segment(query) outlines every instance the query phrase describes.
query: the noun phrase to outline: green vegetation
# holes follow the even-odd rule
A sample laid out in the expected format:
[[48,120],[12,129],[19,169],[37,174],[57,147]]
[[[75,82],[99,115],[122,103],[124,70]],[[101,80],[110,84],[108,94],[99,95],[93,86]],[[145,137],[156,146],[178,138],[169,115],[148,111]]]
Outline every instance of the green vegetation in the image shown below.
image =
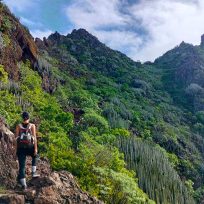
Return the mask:
[[1,64],[0,67],[0,82],[3,84],[7,84],[8,82],[8,73],[5,71],[3,66]]
[[4,47],[6,47],[10,45],[11,41],[8,35],[7,34],[3,34],[3,43]]
[[[61,36],[51,35],[48,39],[53,46],[46,47],[48,50],[42,52],[36,61],[33,68],[29,61],[19,63],[20,78],[18,82],[10,79],[3,66],[0,64],[0,115],[4,116],[12,131],[20,120],[20,115],[23,110],[29,111],[37,125],[40,138],[39,148],[40,154],[49,158],[53,170],[67,170],[77,177],[82,189],[87,191],[107,203],[123,204],[130,203],[146,204],[161,203],[179,204],[186,203],[195,203],[193,197],[199,202],[203,194],[204,169],[203,164],[204,160],[203,153],[204,114],[202,110],[193,108],[196,103],[189,103],[200,97],[198,105],[201,101],[202,86],[193,84],[186,85],[184,81],[174,82],[175,67],[180,65],[180,61],[175,60],[175,66],[171,66],[175,56],[170,52],[167,58],[158,60],[154,63],[144,63],[134,62],[119,52],[114,51],[108,48],[84,30],[80,29],[67,36]],[[11,28],[9,19],[4,19],[2,40],[8,47],[13,38],[5,40],[6,33]],[[53,89],[49,93],[43,89],[45,83]],[[184,44],[181,52],[192,48]]]
[[173,169],[164,153],[163,153],[151,143],[148,143],[138,139],[131,138],[129,139],[120,139],[118,144],[120,148],[125,155],[125,159],[127,162],[129,168],[137,172],[139,179],[139,186],[149,195],[151,199],[155,200],[157,204],[164,203],[180,203],[191,204],[195,203],[191,196],[194,192],[192,185],[192,181],[186,181],[187,189],[180,179],[176,171]]
[[10,20],[7,16],[4,15],[2,21],[2,23],[0,29],[3,33],[4,32],[10,30],[12,28],[12,24]]
[[[61,90],[64,93],[71,89],[75,96],[66,93],[68,100],[71,100],[68,106],[63,100],[62,107],[70,106],[84,110],[85,114],[81,115],[81,123],[79,123],[73,132],[78,132],[78,130],[88,131],[88,135],[98,143],[104,145],[114,145],[120,135],[114,136],[108,133],[118,129],[129,132],[128,136],[133,135],[139,137],[143,140],[150,141],[159,145],[162,154],[153,152],[156,159],[163,161],[162,158],[167,162],[163,163],[169,168],[169,178],[162,175],[157,185],[160,188],[171,177],[175,177],[174,199],[169,194],[172,187],[170,183],[165,192],[157,193],[154,185],[149,184],[148,173],[147,174],[147,180],[135,169],[139,183],[139,187],[143,189],[148,195],[152,199],[156,201],[164,199],[173,204],[177,198],[182,204],[186,198],[193,202],[191,197],[196,194],[194,186],[202,185],[203,175],[203,169],[202,144],[204,144],[200,134],[202,130],[202,113],[196,117],[186,108],[187,100],[184,104],[179,101],[186,94],[179,89],[180,93],[172,95],[180,85],[172,86],[172,74],[174,70],[164,69],[160,65],[135,63],[119,52],[115,52],[103,45],[96,39],[85,31],[81,29],[73,32],[70,36],[63,38],[50,50],[52,56],[56,61],[59,57],[52,49],[67,56],[74,56],[80,64],[73,60],[75,73],[73,74],[72,70],[66,60],[63,61],[63,73],[67,73],[70,78],[64,76],[64,80],[67,81]],[[79,132],[76,141],[71,140],[75,145],[75,149],[80,150],[80,141],[83,141],[83,136]],[[148,154],[141,165],[145,170],[149,169],[147,161],[152,154]],[[54,34],[50,38],[51,42],[55,38]],[[107,122],[102,121],[101,115],[105,118]],[[157,168],[160,169],[160,163],[156,163]],[[149,185],[149,191],[144,187]],[[199,142],[196,142],[197,138],[199,138]],[[191,108],[190,103],[187,107]],[[142,180],[145,184],[141,185]],[[74,87],[69,84],[75,84]],[[93,104],[89,106],[87,110],[88,104]],[[81,102],[91,101],[88,103]],[[76,96],[76,92],[80,97]]]
[[[17,84],[4,80],[5,86],[2,86],[0,93],[1,97],[0,109],[1,113],[6,119],[13,130],[16,123],[20,121],[20,113],[24,110],[29,111],[34,118],[40,120],[40,125],[38,135],[42,136],[39,146],[41,153],[49,158],[52,166],[56,170],[67,170],[73,173],[78,179],[83,189],[88,191],[92,194],[109,203],[123,203],[127,201],[133,203],[138,200],[142,203],[151,203],[147,196],[138,186],[134,174],[126,169],[123,157],[116,148],[112,145],[118,135],[124,135],[125,138],[129,135],[128,131],[119,129],[111,130],[106,120],[98,113],[93,109],[88,109],[84,116],[84,120],[77,129],[80,137],[80,143],[78,143],[78,150],[76,153],[72,144],[76,139],[74,134],[73,138],[69,135],[74,127],[72,114],[63,110],[57,101],[56,97],[48,94],[42,90],[41,85],[42,81],[39,75],[30,68],[30,64],[28,62],[24,64],[22,62],[20,65],[21,78],[19,83]],[[2,79],[8,79],[2,66]],[[104,175],[106,175],[106,180],[101,182]],[[121,187],[116,190],[116,185]],[[118,175],[122,176],[118,180]],[[128,193],[130,188],[132,192]],[[125,187],[129,186],[129,189]]]
[[[176,198],[182,202],[187,198],[192,199],[186,190],[194,193],[190,179],[194,182],[194,173],[198,173],[194,166],[189,164],[191,159],[198,165],[202,161],[198,151],[193,143],[189,143],[190,136],[188,127],[180,122],[184,117],[181,109],[173,106],[171,98],[162,88],[161,81],[151,84],[158,71],[153,66],[146,66],[145,70],[139,67],[134,69],[128,78],[118,76],[109,78],[100,74],[93,70],[86,74],[88,68],[75,64],[75,73],[80,74],[77,78],[69,74],[69,68],[59,69],[57,58],[45,56],[38,61],[39,72],[49,72],[50,78],[61,80],[63,84],[59,83],[55,92],[51,95],[42,90],[42,80],[38,73],[31,69],[29,62],[19,64],[21,80],[17,83],[8,80],[3,68],[1,69],[2,77],[7,85],[2,86],[0,93],[2,98],[0,105],[1,114],[6,118],[10,126],[14,129],[16,123],[20,120],[19,116],[22,110],[27,110],[40,123],[38,133],[41,137],[40,148],[41,154],[48,157],[54,170],[68,170],[76,176],[82,188],[107,203],[151,203],[163,200],[174,203]],[[144,157],[139,167],[134,169],[127,163],[130,170],[127,169],[123,156],[116,145],[119,138],[128,138],[136,134],[144,140],[158,142],[165,154],[155,153],[150,146],[146,146],[150,153]],[[161,175],[167,170],[168,177],[162,176],[157,181],[157,173],[153,174],[153,178],[148,176],[150,167],[148,161],[152,156],[156,160],[165,161],[165,167]],[[186,188],[172,166],[186,176]],[[185,152],[185,148],[181,146],[180,142],[186,144],[195,154],[189,155]],[[131,145],[135,153],[142,150],[137,146]],[[170,188],[174,188],[174,198],[169,195]],[[161,193],[156,189],[162,189],[166,183],[167,187]],[[137,168],[146,170],[146,174],[140,173]],[[155,168],[160,168],[162,163],[155,163]],[[202,122],[202,113],[197,119]],[[126,148],[125,141],[120,148]],[[174,185],[168,178],[174,178]],[[147,82],[142,79],[148,75]],[[184,163],[182,156],[184,156],[186,163]],[[158,88],[162,89],[159,93]]]
[[5,194],[6,193],[6,189],[2,186],[0,186],[0,194]]

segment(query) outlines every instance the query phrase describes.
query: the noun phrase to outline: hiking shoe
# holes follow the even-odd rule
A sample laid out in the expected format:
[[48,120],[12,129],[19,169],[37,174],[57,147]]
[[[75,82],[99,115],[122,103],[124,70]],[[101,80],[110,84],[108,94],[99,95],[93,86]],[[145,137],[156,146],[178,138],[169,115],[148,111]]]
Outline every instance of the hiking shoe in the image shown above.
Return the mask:
[[26,191],[27,190],[27,186],[23,186],[22,184],[22,190]]
[[37,172],[32,172],[32,178],[35,178],[40,177],[40,174],[37,174]]

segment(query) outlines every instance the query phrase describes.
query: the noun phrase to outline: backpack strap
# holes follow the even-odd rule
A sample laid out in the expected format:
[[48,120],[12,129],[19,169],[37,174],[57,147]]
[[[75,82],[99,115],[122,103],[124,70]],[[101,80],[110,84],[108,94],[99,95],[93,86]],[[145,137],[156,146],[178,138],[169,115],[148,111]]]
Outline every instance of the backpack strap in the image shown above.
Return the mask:
[[33,134],[32,129],[33,124],[29,123],[28,131],[29,129],[32,134]]
[[19,137],[17,139],[17,144],[18,144],[17,148],[29,148],[33,146],[35,142],[35,138],[32,134],[32,132],[31,127],[32,129],[33,124],[29,123],[26,127],[23,127],[23,124],[19,124],[19,129],[20,127],[19,133]]
[[23,123],[19,124],[20,132],[21,135],[21,132],[26,131],[27,134],[30,130],[30,133],[32,133],[31,127],[32,129],[32,125],[30,122],[26,128],[25,127],[24,128],[22,124]]

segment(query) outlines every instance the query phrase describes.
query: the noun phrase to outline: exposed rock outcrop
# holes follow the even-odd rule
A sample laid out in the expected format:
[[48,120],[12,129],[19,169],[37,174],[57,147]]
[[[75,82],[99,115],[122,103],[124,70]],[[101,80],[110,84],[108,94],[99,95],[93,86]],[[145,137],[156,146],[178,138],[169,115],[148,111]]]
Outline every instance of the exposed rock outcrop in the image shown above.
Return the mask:
[[17,170],[18,166],[16,161],[15,158],[14,140],[15,140],[14,134],[7,128],[4,122],[4,118],[0,118],[0,187],[2,183],[4,186],[8,188],[13,189],[16,183]]
[[3,46],[1,46],[0,53],[0,64],[4,65],[5,70],[9,73],[9,78],[16,80],[20,79],[19,78],[19,67],[16,65],[22,60],[24,61],[28,59],[33,65],[36,60],[38,54],[38,50],[33,38],[32,37],[27,29],[21,25],[18,19],[10,13],[9,9],[1,3],[0,6],[1,7],[0,12],[1,20],[0,35],[2,36],[3,42]]
[[204,33],[201,37],[201,42],[200,46],[203,47],[204,47]]
[[37,39],[35,44],[34,38],[31,35],[27,28],[21,24],[19,20],[14,16],[4,4],[0,3],[0,64],[3,65],[5,70],[9,74],[9,79],[17,81],[20,79],[20,70],[18,64],[19,62],[23,62],[27,60],[30,62],[32,68],[38,71],[39,74],[42,78],[43,82],[42,87],[49,93],[53,93],[57,87],[58,83],[57,79],[55,79],[51,73],[47,63],[42,63],[42,57],[40,57],[41,54],[39,50],[40,48],[46,50],[46,46],[49,46],[47,41],[44,37],[44,41]]

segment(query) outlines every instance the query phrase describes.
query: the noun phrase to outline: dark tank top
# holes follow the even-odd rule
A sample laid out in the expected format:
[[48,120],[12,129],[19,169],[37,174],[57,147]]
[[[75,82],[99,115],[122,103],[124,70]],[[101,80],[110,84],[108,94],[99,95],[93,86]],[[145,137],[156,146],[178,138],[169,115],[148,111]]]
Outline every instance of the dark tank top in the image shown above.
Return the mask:
[[[29,156],[33,156],[34,154],[34,147],[32,148],[27,148],[29,149],[22,148],[18,148],[17,151],[17,155],[22,154],[28,155]],[[23,128],[27,128],[29,124],[30,126],[30,123],[21,123],[21,124]]]

